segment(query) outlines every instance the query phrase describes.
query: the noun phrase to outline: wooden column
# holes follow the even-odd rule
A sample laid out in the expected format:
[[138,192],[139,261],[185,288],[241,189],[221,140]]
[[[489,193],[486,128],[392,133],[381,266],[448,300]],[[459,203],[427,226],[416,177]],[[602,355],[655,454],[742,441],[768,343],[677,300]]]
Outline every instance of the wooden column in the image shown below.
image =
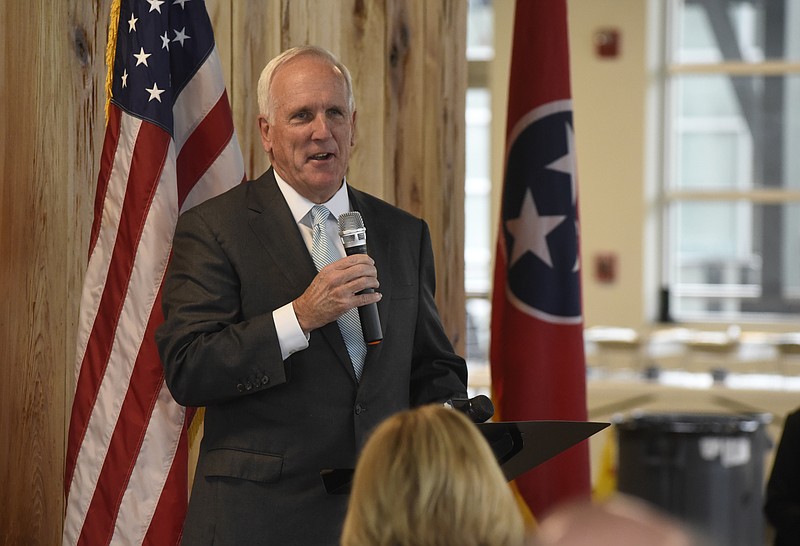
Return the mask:
[[63,507],[63,471],[66,429],[74,381],[75,337],[80,291],[85,266],[93,195],[103,128],[103,60],[108,12],[107,3],[72,0],[50,1],[12,1],[0,3],[0,155],[0,329],[0,486],[4,499],[0,517],[0,544],[60,545]]

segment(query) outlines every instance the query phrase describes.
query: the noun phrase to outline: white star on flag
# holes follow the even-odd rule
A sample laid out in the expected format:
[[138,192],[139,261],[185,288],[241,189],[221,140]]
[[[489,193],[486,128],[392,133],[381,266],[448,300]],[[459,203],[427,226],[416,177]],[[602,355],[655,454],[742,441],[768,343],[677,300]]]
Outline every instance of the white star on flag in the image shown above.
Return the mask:
[[122,86],[123,88],[127,87],[127,83],[128,75],[127,70],[126,68],[123,72],[122,78]]
[[143,64],[148,67],[147,58],[151,56],[151,54],[145,53],[145,52],[142,46],[139,53],[138,54],[134,54],[134,56],[137,60],[136,66],[140,66],[138,65]]
[[546,238],[548,234],[566,219],[565,215],[539,216],[531,190],[527,189],[525,193],[519,217],[506,221],[506,229],[514,236],[513,252],[509,262],[510,267],[529,251],[538,257],[550,267],[553,267],[552,260]]
[[[571,193],[571,202],[573,206],[576,205],[577,197],[575,159],[574,132],[570,124],[565,124],[565,129],[567,137],[567,153],[545,167],[548,169],[570,175]],[[577,255],[572,271],[576,272],[580,270],[580,255]],[[576,218],[575,223],[576,233],[579,233],[579,223]]]
[[577,195],[576,186],[574,133],[572,128],[569,124],[565,124],[567,137],[567,153],[545,167],[548,169],[570,175],[571,191],[571,198],[573,206],[576,202]]
[[136,24],[138,20],[139,19],[135,17],[134,18],[133,13],[128,21],[129,28],[129,32],[137,31],[136,30]]
[[148,102],[155,99],[161,102],[160,95],[166,90],[161,90],[157,88],[157,83],[154,83],[152,88],[145,88],[150,94],[150,98],[149,96]]
[[147,0],[147,3],[151,5],[150,6],[149,12],[156,11],[161,14],[160,6],[164,3],[165,0]]
[[169,46],[170,40],[168,36],[168,32],[166,30],[164,34],[164,35],[160,36],[160,37],[162,41],[162,49],[167,49],[168,52],[169,50]]
[[180,42],[181,46],[183,46],[185,40],[191,38],[185,32],[185,27],[179,31],[174,31],[176,35],[174,39],[171,41],[176,41]]

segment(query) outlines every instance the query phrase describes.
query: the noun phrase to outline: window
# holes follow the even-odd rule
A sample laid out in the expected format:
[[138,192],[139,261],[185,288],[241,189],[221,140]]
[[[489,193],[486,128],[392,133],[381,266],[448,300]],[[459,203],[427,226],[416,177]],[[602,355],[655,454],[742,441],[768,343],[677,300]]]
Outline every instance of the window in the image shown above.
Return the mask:
[[668,4],[664,89],[665,118],[663,138],[665,156],[662,188],[663,252],[663,281],[668,288],[671,317],[680,320],[796,320],[800,312],[800,4],[794,0],[670,0]]
[[466,116],[465,221],[465,278],[467,331],[466,336],[466,358],[472,373],[488,367],[490,305],[489,297],[492,274],[490,270],[494,245],[490,239],[491,197],[491,97],[488,80],[488,63],[494,58],[493,9],[491,0],[470,0],[468,13],[467,54],[469,80],[466,101]]

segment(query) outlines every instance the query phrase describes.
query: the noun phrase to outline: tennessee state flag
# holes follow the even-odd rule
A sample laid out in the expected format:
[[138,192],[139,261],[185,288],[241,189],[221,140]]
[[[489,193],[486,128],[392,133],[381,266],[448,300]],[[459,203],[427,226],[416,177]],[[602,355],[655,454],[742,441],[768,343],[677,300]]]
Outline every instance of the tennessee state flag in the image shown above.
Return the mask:
[[[577,182],[570,84],[566,0],[518,0],[516,4],[506,138],[506,159],[494,279],[490,355],[493,396],[498,415],[503,421],[548,420],[587,420],[585,365],[581,295]],[[562,501],[591,494],[588,446],[584,441],[517,478],[516,487],[535,517]]]

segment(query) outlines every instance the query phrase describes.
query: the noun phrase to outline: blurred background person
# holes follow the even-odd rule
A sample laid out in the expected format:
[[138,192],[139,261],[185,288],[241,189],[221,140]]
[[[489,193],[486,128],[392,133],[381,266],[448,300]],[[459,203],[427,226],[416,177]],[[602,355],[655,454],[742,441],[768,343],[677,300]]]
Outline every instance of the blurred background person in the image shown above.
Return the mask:
[[488,443],[474,424],[463,413],[435,405],[429,405],[398,413],[384,421],[369,438],[358,460],[341,542],[341,546],[517,546],[523,544],[525,531],[522,517],[511,490]]
[[694,535],[680,523],[640,500],[618,494],[603,502],[577,501],[566,503],[556,508],[544,517],[533,536],[529,546],[711,546],[711,544]]

